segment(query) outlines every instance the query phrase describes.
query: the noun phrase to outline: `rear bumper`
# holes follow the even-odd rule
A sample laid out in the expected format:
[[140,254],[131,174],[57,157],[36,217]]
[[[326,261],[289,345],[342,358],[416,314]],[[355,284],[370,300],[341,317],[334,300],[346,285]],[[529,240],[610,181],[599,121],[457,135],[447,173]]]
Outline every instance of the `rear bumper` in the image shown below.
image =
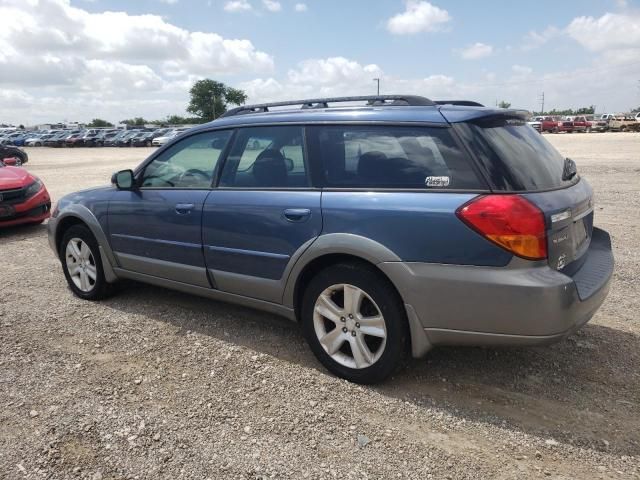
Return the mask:
[[553,343],[569,335],[587,323],[603,302],[608,294],[614,263],[609,234],[595,228],[587,258],[581,269],[571,277],[540,263],[532,267],[530,262],[514,261],[510,266],[501,268],[390,262],[379,265],[397,286],[406,304],[414,311],[424,331],[428,344],[435,345],[532,345]]

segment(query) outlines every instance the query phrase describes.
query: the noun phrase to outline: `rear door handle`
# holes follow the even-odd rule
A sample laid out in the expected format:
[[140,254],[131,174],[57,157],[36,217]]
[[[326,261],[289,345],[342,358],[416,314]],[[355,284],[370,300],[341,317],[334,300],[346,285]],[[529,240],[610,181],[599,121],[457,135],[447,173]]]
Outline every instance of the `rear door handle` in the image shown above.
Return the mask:
[[176,213],[182,215],[188,214],[192,211],[195,206],[193,203],[178,203],[180,204],[176,204],[175,209]]
[[311,209],[301,208],[292,208],[284,210],[284,216],[288,221],[293,222],[301,222],[305,221],[310,217],[311,213]]

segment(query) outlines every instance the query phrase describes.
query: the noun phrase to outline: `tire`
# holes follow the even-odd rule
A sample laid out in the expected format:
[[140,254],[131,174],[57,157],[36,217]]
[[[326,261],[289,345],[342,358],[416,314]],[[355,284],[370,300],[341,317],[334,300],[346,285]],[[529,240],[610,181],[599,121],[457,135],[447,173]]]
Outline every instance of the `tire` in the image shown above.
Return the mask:
[[[409,330],[403,303],[392,284],[376,269],[364,263],[342,263],[324,269],[313,278],[306,287],[301,308],[301,321],[304,335],[312,351],[327,370],[340,377],[355,383],[370,384],[381,382],[404,364],[409,347]],[[345,295],[348,291],[350,299],[361,298],[360,307],[345,308]],[[328,336],[324,343],[331,342],[325,349],[320,339]],[[363,333],[366,328],[371,333]]]
[[152,145],[151,141],[146,141],[145,146],[147,147],[151,147]]
[[589,126],[586,130],[586,133],[591,133],[592,130]]
[[[112,292],[112,286],[106,282],[102,265],[102,261],[97,241],[89,229],[83,225],[74,225],[65,232],[61,241],[60,250],[60,258],[65,277],[69,286],[75,295],[83,299],[92,301],[104,299]],[[71,274],[69,269],[76,263],[81,269],[84,264],[83,273]],[[76,255],[72,254],[75,248],[69,244],[76,245]],[[85,255],[85,248],[89,249],[89,253]],[[91,271],[96,278],[91,278]]]

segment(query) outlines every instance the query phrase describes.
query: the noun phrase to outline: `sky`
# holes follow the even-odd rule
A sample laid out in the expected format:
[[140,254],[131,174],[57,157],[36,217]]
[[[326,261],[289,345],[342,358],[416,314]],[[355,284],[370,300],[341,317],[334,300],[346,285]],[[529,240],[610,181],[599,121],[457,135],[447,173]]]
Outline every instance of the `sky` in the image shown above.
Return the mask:
[[114,122],[137,116],[157,120],[173,114],[185,115],[189,88],[196,80],[209,77],[245,91],[249,97],[248,103],[327,96],[375,94],[378,77],[382,94],[414,94],[436,99],[468,99],[491,105],[503,100],[518,108],[538,111],[543,91],[546,110],[594,105],[599,113],[627,111],[640,105],[640,0],[489,1],[457,0],[0,0],[0,123],[32,125],[60,121],[87,121],[98,117]]

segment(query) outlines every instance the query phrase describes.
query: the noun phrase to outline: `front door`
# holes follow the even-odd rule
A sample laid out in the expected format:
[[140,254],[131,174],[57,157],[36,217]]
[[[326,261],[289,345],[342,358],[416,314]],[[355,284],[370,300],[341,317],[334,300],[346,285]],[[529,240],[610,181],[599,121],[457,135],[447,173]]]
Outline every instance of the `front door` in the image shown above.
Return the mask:
[[234,141],[222,172],[219,185],[206,199],[203,214],[203,244],[206,263],[218,289],[263,300],[280,303],[288,269],[299,254],[316,239],[322,230],[321,191],[310,187],[307,164],[304,154],[302,126],[266,126],[241,128],[237,130]]
[[213,178],[223,148],[231,135],[230,130],[200,133],[184,138],[152,160],[137,176],[138,188],[131,191],[118,191],[110,201],[108,215],[110,241],[120,267],[135,272],[198,286],[209,287],[202,250],[202,232],[201,227],[203,206],[210,191]]

